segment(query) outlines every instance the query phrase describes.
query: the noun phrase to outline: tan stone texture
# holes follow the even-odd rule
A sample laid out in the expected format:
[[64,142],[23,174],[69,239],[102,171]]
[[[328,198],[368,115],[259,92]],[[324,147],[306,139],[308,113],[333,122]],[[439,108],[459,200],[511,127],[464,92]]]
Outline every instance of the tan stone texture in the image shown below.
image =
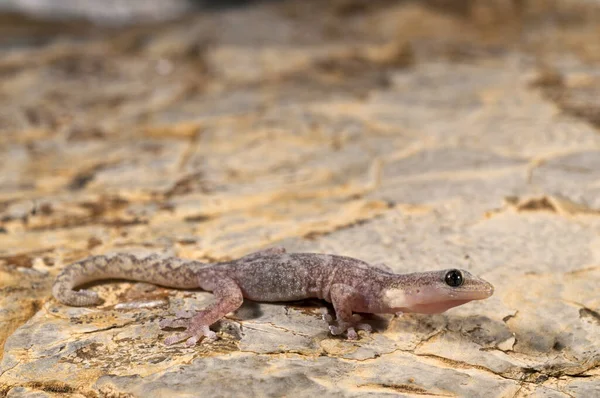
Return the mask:
[[[371,2],[346,0],[269,2],[189,15],[171,23],[88,30],[78,37],[77,26],[39,46],[7,48],[0,54],[0,348],[0,397],[308,396],[579,397],[600,397],[600,10],[592,2],[558,1]],[[90,255],[116,252],[163,253],[206,261],[228,260],[276,244],[293,251],[329,252],[387,264],[399,273],[460,266],[495,284],[495,296],[436,315],[371,316],[376,331],[353,342],[329,334],[320,314],[325,304],[318,301],[274,304],[248,303],[215,326],[221,339],[194,347],[164,346],[158,321],[180,309],[199,309],[211,300],[211,293],[174,290],[121,281],[93,285],[106,302],[98,308],[68,308],[50,297],[53,278],[67,264]],[[124,309],[116,304],[148,300],[148,309]],[[7,23],[0,32],[16,34]]]

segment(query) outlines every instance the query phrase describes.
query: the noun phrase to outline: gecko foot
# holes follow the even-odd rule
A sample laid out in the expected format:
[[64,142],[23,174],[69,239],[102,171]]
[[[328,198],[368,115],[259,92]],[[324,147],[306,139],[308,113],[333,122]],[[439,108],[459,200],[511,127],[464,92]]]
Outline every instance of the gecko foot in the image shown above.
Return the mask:
[[[358,335],[357,330],[361,330],[369,333],[373,330],[370,324],[358,322],[362,319],[358,314],[353,314],[351,323],[349,322],[338,320],[336,325],[330,325],[329,329],[332,335],[342,335],[345,331],[349,340],[358,340]],[[324,319],[331,321],[331,316],[324,317]]]
[[174,334],[168,337],[164,341],[165,345],[171,345],[185,340],[186,347],[191,347],[195,345],[204,337],[209,341],[213,341],[217,339],[216,333],[210,330],[208,325],[198,324],[191,319],[191,312],[178,312],[177,314],[179,317],[171,319],[164,319],[159,322],[160,329],[185,328],[187,331]]
[[202,337],[206,337],[207,340],[212,341],[216,340],[217,336],[215,332],[211,331],[208,326],[200,326],[202,327],[192,329],[192,327],[184,332],[177,333],[171,336],[167,337],[164,341],[165,345],[171,345],[185,340],[185,344],[187,347],[191,347],[195,346]]

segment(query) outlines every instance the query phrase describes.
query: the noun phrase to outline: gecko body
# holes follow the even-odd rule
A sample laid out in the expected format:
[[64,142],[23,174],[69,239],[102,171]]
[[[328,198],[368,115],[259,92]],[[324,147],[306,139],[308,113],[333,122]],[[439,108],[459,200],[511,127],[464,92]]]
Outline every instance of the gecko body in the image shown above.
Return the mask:
[[370,326],[359,322],[360,318],[353,312],[372,313],[397,313],[401,312],[438,313],[473,300],[485,299],[493,295],[493,285],[463,270],[454,269],[406,274],[395,274],[384,264],[371,265],[358,259],[336,255],[307,253],[288,253],[282,248],[270,248],[228,262],[207,264],[196,261],[154,256],[140,258],[127,254],[118,254],[111,257],[93,256],[68,266],[58,276],[53,287],[53,296],[62,303],[73,306],[99,305],[102,301],[95,292],[88,290],[73,290],[76,286],[100,279],[123,279],[147,282],[163,286],[189,289],[198,288],[214,293],[216,301],[192,315],[179,313],[177,318],[160,321],[161,328],[186,328],[185,332],[169,336],[164,343],[171,344],[184,340],[188,346],[196,344],[203,336],[213,340],[217,336],[208,327],[229,313],[240,307],[244,298],[265,302],[290,301],[311,298],[323,299],[333,304],[336,316],[336,324],[329,327],[333,334],[347,333],[349,339],[357,339],[356,329],[370,331]]

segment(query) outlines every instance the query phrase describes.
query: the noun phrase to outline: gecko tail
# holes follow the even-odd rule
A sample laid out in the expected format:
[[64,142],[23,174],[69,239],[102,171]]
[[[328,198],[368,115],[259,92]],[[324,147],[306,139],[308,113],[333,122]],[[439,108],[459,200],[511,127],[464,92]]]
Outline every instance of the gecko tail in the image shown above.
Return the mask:
[[121,279],[146,282],[166,286],[185,288],[193,288],[198,286],[197,275],[194,270],[206,265],[196,261],[173,258],[161,258],[156,255],[140,258],[130,254],[117,254],[110,256],[93,256],[69,265],[56,278],[52,291],[55,298],[62,303],[72,306],[89,306],[101,304],[103,301],[96,292],[88,290],[73,290],[78,286],[97,280],[110,279]]
[[64,286],[59,284],[55,284],[53,288],[53,296],[62,303],[72,306],[78,307],[82,307],[98,305],[102,303],[103,301],[96,292],[89,290],[82,290],[76,291],[68,288],[64,290]]
[[128,260],[131,262],[135,258],[127,258],[123,255],[118,255],[111,258],[104,256],[93,256],[69,265],[58,275],[53,286],[52,292],[54,297],[59,301],[64,304],[77,307],[90,306],[101,304],[103,301],[96,292],[84,289],[78,290],[74,290],[75,287],[95,280],[106,279],[120,275],[115,275],[115,271],[123,267],[114,263],[121,263]]

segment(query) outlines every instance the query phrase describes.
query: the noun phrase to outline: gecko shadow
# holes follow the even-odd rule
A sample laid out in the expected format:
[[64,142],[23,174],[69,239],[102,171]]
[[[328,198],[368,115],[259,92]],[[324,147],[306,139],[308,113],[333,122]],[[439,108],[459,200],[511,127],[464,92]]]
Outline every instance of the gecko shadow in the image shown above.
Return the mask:
[[[448,313],[431,315],[412,313],[401,316],[359,313],[365,323],[371,325],[374,333],[382,333],[389,329],[399,329],[403,332],[428,335],[443,330],[461,334],[486,349],[491,349],[513,337],[520,352],[556,353],[568,349],[571,336],[568,331],[554,335],[550,333],[541,333],[539,329],[521,330],[513,333],[505,321],[496,321],[482,315],[462,317]],[[103,294],[120,289],[112,287],[125,282],[132,284],[132,287],[116,295],[120,304],[131,302],[140,303],[159,300],[165,301],[160,307],[169,306],[170,291],[181,291],[191,296],[201,293],[212,294],[201,289],[184,289],[160,287],[156,285],[119,279],[103,279],[84,284],[79,287],[85,289],[103,286]],[[285,311],[294,310],[313,317],[322,318],[324,313],[328,313],[335,319],[333,305],[323,300],[313,299],[267,303],[244,299],[243,305],[227,318],[234,321],[255,320],[266,316],[264,305],[272,305],[285,308]],[[211,299],[197,307],[187,308],[192,311],[202,309]],[[136,307],[123,306],[119,310],[130,310]],[[327,331],[327,322],[323,320],[324,332]],[[113,305],[104,308],[113,309]],[[165,317],[173,314],[164,313]],[[138,310],[144,306],[138,306]]]
[[[267,303],[253,301],[245,298],[242,305],[234,314],[234,318],[241,321],[259,319],[266,314],[263,309],[265,305],[272,305],[278,307],[283,307],[286,314],[291,310],[297,311],[304,315],[318,318],[323,320],[324,330],[326,332],[328,322],[324,319],[324,315],[328,313],[335,321],[335,312],[332,304],[323,300],[315,299],[309,299],[294,301],[287,301]],[[372,327],[374,332],[380,332],[385,330],[388,326],[390,316],[387,317],[380,315],[368,313],[358,313],[361,317],[364,323],[368,323]]]

